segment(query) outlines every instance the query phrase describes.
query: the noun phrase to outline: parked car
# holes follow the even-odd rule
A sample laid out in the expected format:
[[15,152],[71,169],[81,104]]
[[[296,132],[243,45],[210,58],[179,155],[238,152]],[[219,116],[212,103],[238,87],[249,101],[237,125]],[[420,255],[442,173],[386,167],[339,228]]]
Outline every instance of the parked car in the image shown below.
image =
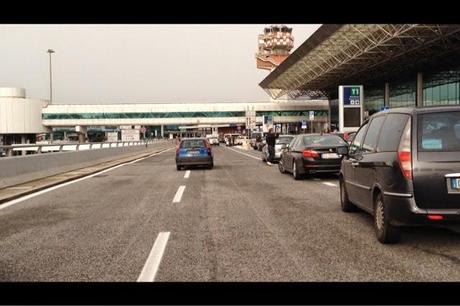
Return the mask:
[[177,170],[181,170],[183,167],[190,166],[205,166],[209,169],[212,169],[214,164],[213,161],[213,152],[211,146],[208,141],[204,138],[185,138],[181,140],[176,149],[176,164]]
[[340,180],[341,207],[344,212],[351,212],[359,207],[373,216],[377,239],[382,243],[396,243],[400,236],[399,226],[408,225],[444,224],[460,221],[460,106],[450,107],[416,108],[400,108],[374,114],[363,123],[350,146],[347,156],[343,159]]
[[212,146],[213,145],[219,145],[219,140],[217,136],[213,135],[207,135],[206,138]]
[[224,135],[226,146],[231,146],[238,145],[239,141],[239,139],[237,139],[241,136],[238,134],[226,134]]
[[244,141],[248,138],[246,136],[238,135],[235,139],[234,143],[236,144],[234,145],[243,145]]
[[258,142],[259,144],[262,140],[263,134],[260,132],[253,132],[251,136],[251,145],[256,151],[258,148]]
[[263,137],[260,142],[259,141],[256,145],[258,151],[262,151],[263,147],[267,144],[266,143],[265,137]]
[[348,145],[340,136],[329,134],[301,134],[295,136],[293,140],[286,147],[282,152],[278,165],[280,173],[291,172],[296,180],[300,179],[304,174],[323,173],[339,173],[342,159],[348,150]]
[[[286,147],[286,145],[290,143],[294,137],[293,135],[281,135],[276,139],[275,146],[275,150],[274,161],[279,161],[281,157],[282,150]],[[268,146],[264,146],[262,149],[262,159],[265,163],[268,159],[269,155],[268,149]]]

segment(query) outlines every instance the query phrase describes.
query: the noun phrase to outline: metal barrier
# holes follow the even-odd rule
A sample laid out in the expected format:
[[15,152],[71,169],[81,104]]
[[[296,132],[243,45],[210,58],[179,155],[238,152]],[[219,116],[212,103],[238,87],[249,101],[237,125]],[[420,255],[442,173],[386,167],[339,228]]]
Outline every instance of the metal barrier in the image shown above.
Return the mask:
[[123,147],[128,146],[145,146],[156,143],[166,142],[169,140],[159,139],[154,139],[150,140],[119,142],[79,143],[71,143],[37,144],[18,144],[6,146],[0,146],[0,158],[2,155],[1,151],[7,157],[11,157],[15,155],[15,152],[21,152],[17,155],[38,154],[58,152],[79,151],[99,149],[108,148]]

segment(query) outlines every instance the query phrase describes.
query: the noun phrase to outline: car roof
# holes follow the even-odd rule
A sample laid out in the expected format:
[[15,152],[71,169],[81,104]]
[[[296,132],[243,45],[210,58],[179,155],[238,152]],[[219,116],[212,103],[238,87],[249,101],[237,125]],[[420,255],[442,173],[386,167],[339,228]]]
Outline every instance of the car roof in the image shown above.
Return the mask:
[[300,134],[297,136],[335,136],[339,137],[341,136],[337,134],[339,133],[313,133],[309,134]]
[[387,110],[376,113],[369,117],[370,118],[387,113],[401,113],[411,115],[421,113],[433,113],[437,112],[456,111],[460,111],[460,106],[458,105],[453,105],[449,106],[445,106],[425,107],[407,107],[395,108],[391,108]]
[[195,138],[182,138],[181,141],[194,140],[208,140],[205,138],[201,137],[197,138],[199,137]]

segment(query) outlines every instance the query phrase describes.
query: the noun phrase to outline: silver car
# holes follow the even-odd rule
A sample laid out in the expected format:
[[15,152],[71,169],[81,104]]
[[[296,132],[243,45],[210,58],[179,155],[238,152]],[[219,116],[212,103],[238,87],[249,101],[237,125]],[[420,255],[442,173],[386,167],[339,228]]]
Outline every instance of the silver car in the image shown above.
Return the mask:
[[[274,161],[279,161],[281,157],[282,149],[286,147],[287,146],[285,145],[290,143],[294,137],[294,135],[281,135],[276,139],[275,146],[275,150]],[[269,154],[267,145],[264,145],[262,149],[262,159],[264,162],[268,160]]]

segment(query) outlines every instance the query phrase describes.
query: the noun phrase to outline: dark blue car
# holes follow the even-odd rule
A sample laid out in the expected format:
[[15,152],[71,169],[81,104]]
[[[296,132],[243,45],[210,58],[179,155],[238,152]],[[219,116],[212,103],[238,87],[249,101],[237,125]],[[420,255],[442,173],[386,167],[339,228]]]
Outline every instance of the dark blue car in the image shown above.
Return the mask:
[[176,164],[177,170],[181,170],[183,167],[190,166],[204,166],[209,169],[213,169],[213,154],[211,146],[206,138],[185,138],[181,140],[176,149]]

